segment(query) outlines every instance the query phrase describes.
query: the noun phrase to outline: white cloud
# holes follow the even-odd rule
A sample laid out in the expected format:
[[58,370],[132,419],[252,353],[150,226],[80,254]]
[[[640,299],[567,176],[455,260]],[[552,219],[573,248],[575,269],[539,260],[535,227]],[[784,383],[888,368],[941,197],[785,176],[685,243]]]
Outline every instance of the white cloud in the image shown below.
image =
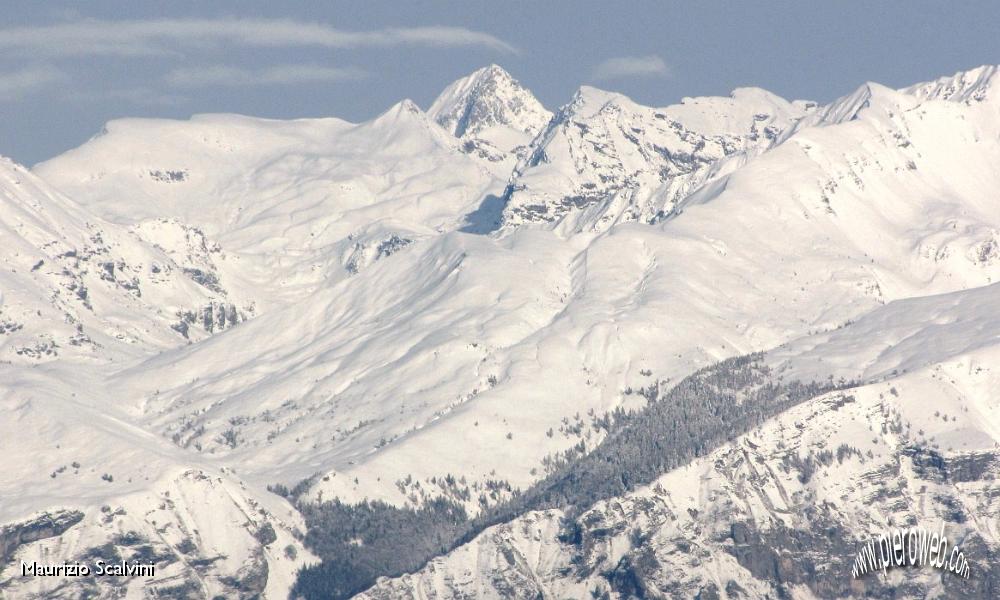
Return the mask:
[[439,26],[385,29],[368,31],[345,31],[322,24],[283,19],[170,19],[122,21],[88,20],[70,23],[0,29],[0,51],[17,52],[28,55],[70,56],[93,55],[129,56],[181,54],[186,49],[227,44],[254,47],[308,47],[339,48],[378,47],[409,45],[448,47],[477,46],[509,53],[517,52],[513,46],[487,33],[459,27]]
[[326,67],[315,65],[281,65],[257,70],[253,70],[223,65],[187,67],[175,69],[166,75],[165,80],[169,85],[185,87],[224,86],[282,85],[348,80],[361,78],[366,74],[359,69]]
[[0,72],[0,100],[8,100],[17,98],[49,86],[58,82],[64,78],[64,74],[53,67],[47,66],[25,68],[17,71],[9,72]]
[[592,74],[593,79],[601,80],[630,77],[669,77],[669,69],[663,59],[654,55],[640,57],[620,57],[607,59],[594,67]]

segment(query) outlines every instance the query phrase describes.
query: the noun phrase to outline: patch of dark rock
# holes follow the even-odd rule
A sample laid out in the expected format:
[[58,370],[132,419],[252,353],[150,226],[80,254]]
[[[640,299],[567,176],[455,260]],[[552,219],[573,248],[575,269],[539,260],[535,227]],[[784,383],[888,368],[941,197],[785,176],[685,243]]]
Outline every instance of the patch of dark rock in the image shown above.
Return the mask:
[[21,545],[48,538],[60,536],[83,519],[84,513],[73,510],[66,510],[44,514],[29,520],[0,527],[0,565],[7,563],[10,558]]

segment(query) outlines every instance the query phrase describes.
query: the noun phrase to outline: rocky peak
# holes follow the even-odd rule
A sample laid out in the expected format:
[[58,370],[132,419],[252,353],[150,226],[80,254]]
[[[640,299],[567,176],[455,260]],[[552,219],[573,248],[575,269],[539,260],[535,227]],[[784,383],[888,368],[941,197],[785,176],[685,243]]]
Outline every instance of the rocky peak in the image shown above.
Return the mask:
[[991,89],[1000,85],[999,65],[985,65],[966,71],[962,71],[950,76],[942,77],[936,80],[904,88],[901,92],[913,95],[923,100],[944,100],[964,102],[980,102],[986,100]]
[[518,159],[526,155],[531,142],[546,126],[552,115],[532,94],[499,66],[490,65],[454,82],[443,91],[428,111],[428,116],[451,134],[462,140],[462,151],[492,164],[497,175],[504,176]]
[[585,86],[559,111],[546,132],[536,140],[531,154],[519,165],[507,192],[503,223],[508,229],[529,222],[547,223],[554,227],[566,221],[570,230],[603,229],[619,221],[655,221],[671,211],[678,201],[717,172],[711,166],[735,154],[760,152],[773,144],[782,132],[816,107],[814,103],[792,103],[758,88],[740,88],[728,97],[684,98],[681,103],[663,108],[644,107],[623,95]]
[[457,137],[474,136],[488,129],[499,126],[507,127],[533,137],[545,126],[551,115],[531,93],[499,66],[490,65],[452,83],[439,96],[428,111],[429,116]]

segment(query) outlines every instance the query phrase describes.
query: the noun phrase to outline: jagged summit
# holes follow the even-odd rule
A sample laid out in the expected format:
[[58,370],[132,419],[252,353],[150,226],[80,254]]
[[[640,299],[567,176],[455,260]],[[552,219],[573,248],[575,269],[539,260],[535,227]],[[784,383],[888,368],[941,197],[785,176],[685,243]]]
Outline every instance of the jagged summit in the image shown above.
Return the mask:
[[[1000,536],[987,525],[1000,517],[997,401],[1000,354],[1000,116],[994,67],[987,67],[901,91],[867,83],[828,106],[786,101],[757,87],[650,108],[614,92],[585,87],[553,117],[497,66],[457,81],[429,113],[404,100],[361,124],[332,119],[269,120],[229,115],[111,121],[101,136],[30,171],[0,158],[0,437],[10,449],[0,481],[0,539],[10,539],[0,577],[4,597],[115,596],[122,586],[101,578],[21,578],[18,562],[157,556],[157,577],[130,581],[128,594],[340,598],[311,583],[375,587],[364,597],[627,597],[639,589],[669,597],[848,596],[852,593],[882,597],[893,581],[850,579],[850,568],[816,571],[816,562],[851,560],[854,538],[887,523],[948,520],[949,538],[976,541],[973,581],[1000,581]],[[854,387],[811,399],[762,393],[795,382],[840,382]],[[929,570],[895,595],[994,597],[959,593]],[[386,560],[400,526],[414,532],[401,568]],[[593,457],[640,457],[635,469],[590,462]],[[65,532],[47,526],[70,510],[85,517]],[[342,556],[371,565],[358,573]],[[487,518],[498,526],[475,538]],[[444,558],[432,555],[472,539]]]
[[511,153],[519,156],[535,136],[546,126],[552,115],[531,93],[498,65],[490,65],[454,82],[446,88],[433,103],[427,114],[451,134],[465,141],[464,151],[509,167]]
[[535,97],[506,71],[495,64],[480,69],[448,86],[438,97],[428,111],[428,115],[457,137],[474,135],[496,126],[505,126],[532,136],[536,135],[547,123],[551,114]]
[[620,93],[606,90],[588,85],[583,85],[577,89],[569,102],[558,110],[558,118],[562,121],[571,115],[588,117],[593,115],[610,103],[633,103],[628,97]]
[[863,111],[869,110],[874,107],[883,112],[897,109],[901,106],[911,106],[917,103],[914,99],[893,89],[874,82],[866,82],[851,93],[841,97],[815,111],[806,118],[801,120],[793,129],[788,131],[788,135],[807,127],[835,125],[859,119]]
[[977,104],[998,96],[992,90],[1000,85],[999,67],[995,65],[985,65],[931,81],[912,85],[897,90],[875,82],[866,82],[850,93],[813,112],[809,117],[800,121],[793,130],[797,131],[807,127],[833,125],[859,119],[864,111],[874,109],[888,118],[891,113],[911,109],[922,102],[935,101],[958,102],[968,104]]
[[1000,86],[999,65],[984,65],[979,67],[965,71],[961,71],[951,76],[942,77],[936,80],[902,88],[901,92],[913,95],[924,100],[945,100],[967,102],[980,102],[986,100],[991,89]]
[[661,108],[643,106],[620,94],[583,85],[553,119],[545,133],[536,140],[530,156],[518,165],[507,192],[502,224],[508,229],[529,222],[565,225],[569,232],[604,228],[621,221],[654,221],[672,209],[674,203],[718,171],[712,167],[723,159],[740,153],[756,153],[770,146],[782,132],[814,109],[816,104],[799,101],[792,103],[760,88],[739,88],[727,97],[684,98],[681,103]]

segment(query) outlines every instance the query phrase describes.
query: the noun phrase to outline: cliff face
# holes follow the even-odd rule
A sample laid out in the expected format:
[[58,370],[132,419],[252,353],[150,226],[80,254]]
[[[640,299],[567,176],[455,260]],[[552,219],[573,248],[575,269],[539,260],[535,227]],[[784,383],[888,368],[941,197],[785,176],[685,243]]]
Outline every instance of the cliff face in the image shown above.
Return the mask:
[[21,545],[48,538],[59,536],[84,519],[84,513],[73,510],[63,510],[61,511],[47,512],[26,521],[0,526],[0,567],[5,566]]

